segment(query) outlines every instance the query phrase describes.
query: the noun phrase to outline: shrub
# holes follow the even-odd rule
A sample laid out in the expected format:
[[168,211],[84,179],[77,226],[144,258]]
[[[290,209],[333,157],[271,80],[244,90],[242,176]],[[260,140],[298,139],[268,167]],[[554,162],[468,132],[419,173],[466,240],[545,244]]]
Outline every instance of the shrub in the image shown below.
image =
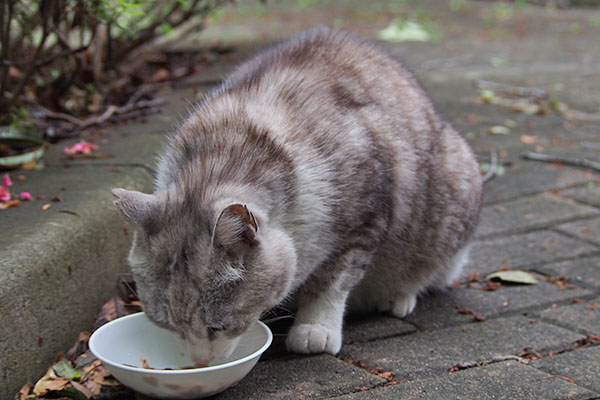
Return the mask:
[[107,97],[126,91],[131,82],[128,72],[143,60],[143,47],[159,37],[176,29],[184,33],[200,29],[206,16],[228,0],[6,0],[0,2],[0,114],[4,120],[0,123],[8,123],[11,109],[26,102],[40,103],[54,110],[76,114],[81,114],[96,110],[105,102]]

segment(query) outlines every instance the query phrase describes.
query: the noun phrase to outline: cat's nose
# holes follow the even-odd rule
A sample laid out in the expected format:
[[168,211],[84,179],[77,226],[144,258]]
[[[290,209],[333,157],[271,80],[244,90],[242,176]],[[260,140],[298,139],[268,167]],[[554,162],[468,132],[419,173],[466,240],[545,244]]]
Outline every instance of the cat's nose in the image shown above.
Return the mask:
[[212,361],[212,357],[208,354],[203,352],[196,352],[192,350],[190,353],[190,356],[192,360],[196,365],[207,366],[209,365],[210,361]]

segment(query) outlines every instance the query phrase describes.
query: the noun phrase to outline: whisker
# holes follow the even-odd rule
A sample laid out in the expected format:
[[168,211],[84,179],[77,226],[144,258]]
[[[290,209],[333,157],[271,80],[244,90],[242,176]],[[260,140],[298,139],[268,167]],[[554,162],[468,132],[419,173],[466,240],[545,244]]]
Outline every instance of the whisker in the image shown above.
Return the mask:
[[282,315],[284,316],[280,316],[265,320],[262,321],[266,324],[267,324],[281,320],[286,319],[295,319],[295,316],[293,315]]

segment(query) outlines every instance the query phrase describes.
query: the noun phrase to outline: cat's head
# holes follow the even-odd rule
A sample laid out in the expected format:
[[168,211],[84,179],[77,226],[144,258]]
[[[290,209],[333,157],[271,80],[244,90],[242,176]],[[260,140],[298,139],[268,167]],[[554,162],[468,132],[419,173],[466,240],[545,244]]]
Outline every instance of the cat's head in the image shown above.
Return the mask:
[[182,199],[174,193],[160,192],[151,195],[122,189],[113,189],[117,206],[136,229],[128,260],[131,266],[140,299],[148,318],[156,324],[177,333],[184,341],[190,355],[195,362],[204,364],[214,359],[224,358],[230,355],[242,334],[266,311],[281,302],[290,289],[295,270],[296,254],[290,238],[281,231],[269,226],[268,218],[257,210],[250,211],[245,205],[234,203],[212,210],[217,205],[204,208],[195,202]]

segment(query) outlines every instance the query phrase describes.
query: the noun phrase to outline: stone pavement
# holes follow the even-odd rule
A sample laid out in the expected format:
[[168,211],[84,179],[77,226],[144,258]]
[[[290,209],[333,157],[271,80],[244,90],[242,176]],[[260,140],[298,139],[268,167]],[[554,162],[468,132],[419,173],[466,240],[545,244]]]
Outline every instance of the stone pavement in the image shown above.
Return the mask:
[[[568,119],[553,110],[545,115],[529,115],[483,102],[471,83],[473,78],[549,90],[572,109],[596,113],[600,112],[600,9],[549,10],[537,7],[483,2],[450,2],[465,7],[451,10],[446,2],[343,2],[322,1],[318,6],[295,9],[301,2],[278,2],[272,9],[251,3],[227,12],[222,20],[208,29],[205,36],[250,41],[278,36],[269,30],[280,32],[282,20],[295,30],[318,23],[332,24],[372,36],[398,14],[436,22],[444,37],[439,41],[383,44],[414,71],[440,110],[467,138],[484,163],[492,150],[503,160],[497,176],[486,183],[481,224],[464,278],[450,290],[421,298],[414,313],[403,320],[382,316],[349,320],[345,328],[344,345],[339,355],[298,356],[287,354],[282,344],[288,323],[272,323],[276,341],[253,370],[240,384],[215,397],[221,399],[276,399],[317,398],[368,399],[411,398],[434,399],[589,399],[600,398],[600,347],[593,335],[600,335],[600,173],[559,163],[526,161],[519,156],[523,150],[600,162],[600,120]],[[89,327],[103,296],[108,298],[115,273],[127,270],[122,261],[130,238],[110,203],[109,187],[123,185],[148,191],[153,157],[171,124],[185,114],[186,102],[193,101],[232,64],[227,58],[210,70],[160,94],[168,101],[162,113],[148,117],[147,123],[125,125],[110,129],[97,138],[102,151],[114,155],[110,160],[64,160],[57,148],[50,150],[43,173],[26,172],[22,190],[37,186],[48,196],[64,187],[64,202],[52,204],[53,214],[40,212],[37,205],[1,213],[2,225],[42,242],[30,251],[20,248],[0,231],[3,268],[11,268],[13,284],[0,283],[2,358],[0,362],[1,398],[7,398],[28,379],[37,379],[57,351],[66,349],[80,331]],[[487,282],[467,282],[504,268],[528,270],[540,274],[538,285],[502,285],[494,291],[480,290]],[[508,134],[490,134],[491,126],[507,126]],[[66,240],[88,243],[82,247],[62,243]],[[73,260],[64,261],[64,248],[69,250]],[[87,312],[89,316],[76,319],[68,315]],[[19,264],[5,262],[20,253]],[[37,234],[30,226],[47,229]]]

